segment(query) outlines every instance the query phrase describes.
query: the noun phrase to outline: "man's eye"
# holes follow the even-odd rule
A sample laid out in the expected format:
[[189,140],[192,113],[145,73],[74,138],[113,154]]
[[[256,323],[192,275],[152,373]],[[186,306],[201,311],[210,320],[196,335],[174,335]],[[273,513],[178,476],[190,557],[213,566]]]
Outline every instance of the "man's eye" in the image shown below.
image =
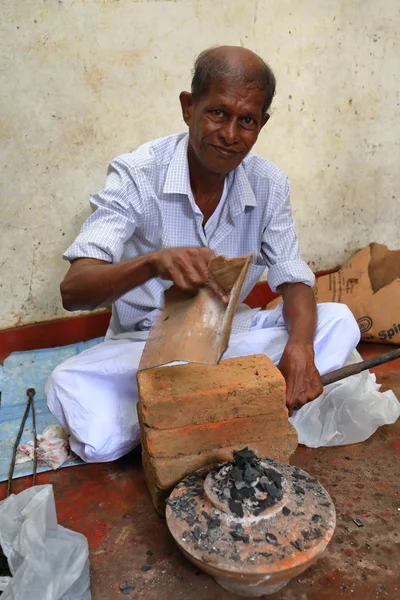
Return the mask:
[[244,117],[243,119],[243,123],[246,125],[253,125],[254,123],[254,119],[250,117]]
[[214,109],[212,112],[214,115],[218,117],[223,116],[223,111],[220,109]]

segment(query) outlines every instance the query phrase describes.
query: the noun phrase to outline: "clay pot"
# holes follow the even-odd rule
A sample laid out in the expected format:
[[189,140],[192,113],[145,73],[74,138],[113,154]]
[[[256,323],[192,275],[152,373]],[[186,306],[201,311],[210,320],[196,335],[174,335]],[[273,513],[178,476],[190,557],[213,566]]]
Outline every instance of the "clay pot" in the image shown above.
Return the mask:
[[[292,577],[296,577],[318,559],[333,535],[336,521],[335,509],[330,496],[317,480],[298,468],[266,459],[256,459],[261,473],[264,468],[271,476],[278,474],[279,478],[273,477],[279,484],[279,493],[273,497],[259,489],[258,478],[251,485],[256,493],[252,500],[242,502],[244,515],[240,516],[230,508],[234,506],[228,496],[225,472],[232,468],[230,463],[218,466],[211,471],[201,470],[185,478],[173,491],[167,502],[166,518],[171,534],[186,557],[200,569],[211,575],[223,588],[240,595],[255,597],[272,594],[284,587]],[[253,508],[269,504],[264,510]],[[234,481],[232,487],[239,486]]]

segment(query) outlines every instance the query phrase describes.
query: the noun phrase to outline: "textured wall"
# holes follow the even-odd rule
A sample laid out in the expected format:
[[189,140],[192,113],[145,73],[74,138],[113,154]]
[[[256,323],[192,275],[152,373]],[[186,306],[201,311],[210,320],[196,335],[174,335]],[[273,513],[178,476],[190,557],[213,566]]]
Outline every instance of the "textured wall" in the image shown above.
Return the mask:
[[397,0],[324,0],[79,0],[0,0],[1,17],[0,48],[0,122],[1,142],[0,329],[63,316],[57,285],[68,267],[60,258],[89,212],[88,196],[102,186],[108,161],[150,139],[183,130],[177,94],[188,87],[194,55],[211,44],[244,44],[264,56],[275,69],[279,85],[271,119],[258,141],[257,150],[279,164],[292,179],[292,201],[304,257],[314,269],[327,269],[343,261],[355,250],[373,240],[399,248],[399,80],[400,7]]

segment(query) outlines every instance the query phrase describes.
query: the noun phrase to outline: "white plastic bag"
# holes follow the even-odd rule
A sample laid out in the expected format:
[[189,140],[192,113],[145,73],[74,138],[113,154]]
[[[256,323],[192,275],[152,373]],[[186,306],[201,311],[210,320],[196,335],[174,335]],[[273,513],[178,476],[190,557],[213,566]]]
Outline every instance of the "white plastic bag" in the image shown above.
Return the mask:
[[4,553],[8,560],[10,570],[13,576],[8,581],[2,577],[2,586],[4,590],[1,600],[91,600],[90,590],[88,544],[85,536],[58,525],[52,485],[44,485],[30,488],[17,495],[12,495],[0,503],[0,544]]
[[[383,393],[379,392],[381,386],[376,383],[376,376],[367,371],[340,381],[326,386],[322,395],[297,411],[290,419],[297,431],[300,443],[309,447],[334,446],[362,442],[371,436],[379,426],[394,423],[400,415],[400,404],[394,393],[390,390]],[[354,350],[347,359],[346,365],[361,361],[361,354]]]

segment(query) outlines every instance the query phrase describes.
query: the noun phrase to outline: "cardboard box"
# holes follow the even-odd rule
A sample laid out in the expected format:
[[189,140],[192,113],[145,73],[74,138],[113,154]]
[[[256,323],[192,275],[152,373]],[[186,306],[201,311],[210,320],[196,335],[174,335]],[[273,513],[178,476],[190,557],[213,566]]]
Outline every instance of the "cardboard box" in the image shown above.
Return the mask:
[[[347,305],[353,313],[359,325],[363,341],[400,344],[400,251],[390,251],[386,246],[376,243],[372,243],[351,257],[339,271],[318,278],[314,290],[317,302],[339,302]],[[282,301],[281,296],[268,304],[267,308],[272,308]]]

